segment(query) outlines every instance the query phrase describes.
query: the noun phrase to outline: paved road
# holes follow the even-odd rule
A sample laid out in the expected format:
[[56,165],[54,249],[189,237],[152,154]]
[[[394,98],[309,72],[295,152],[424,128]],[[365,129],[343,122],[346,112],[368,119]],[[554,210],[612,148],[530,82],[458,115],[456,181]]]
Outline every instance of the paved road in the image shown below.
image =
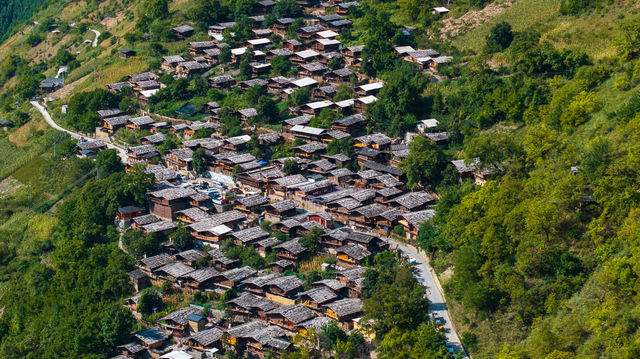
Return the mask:
[[95,35],[95,37],[92,43],[92,47],[97,47],[98,41],[98,39],[101,34],[100,32],[94,29],[89,29],[89,31],[93,32]]
[[420,283],[426,287],[428,299],[430,303],[429,310],[429,315],[435,314],[439,317],[445,319],[445,332],[447,340],[453,347],[455,353],[462,352],[463,358],[469,358],[463,347],[456,331],[454,330],[444,297],[436,285],[437,278],[427,259],[420,255],[412,248],[401,242],[389,238],[385,238],[389,243],[397,245],[399,250],[408,255],[417,261],[415,267],[419,269],[416,275]]
[[[42,115],[47,123],[53,128],[59,131],[69,134],[72,138],[79,139],[84,137],[83,135],[64,129],[54,122],[52,118],[45,107],[36,101],[31,101],[32,106],[34,106]],[[119,155],[123,162],[126,162],[127,158],[127,154],[125,149],[116,145],[111,143],[105,142],[108,148],[117,150]]]

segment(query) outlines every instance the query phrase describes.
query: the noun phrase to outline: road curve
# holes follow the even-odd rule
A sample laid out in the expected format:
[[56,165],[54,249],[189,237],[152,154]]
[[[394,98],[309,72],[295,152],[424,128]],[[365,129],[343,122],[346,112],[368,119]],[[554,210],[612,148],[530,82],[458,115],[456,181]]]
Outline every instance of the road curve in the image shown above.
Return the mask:
[[445,333],[447,340],[453,347],[455,353],[461,352],[464,359],[469,358],[453,325],[443,294],[436,283],[438,280],[434,271],[431,267],[427,259],[424,255],[417,252],[414,248],[404,243],[389,238],[384,239],[391,244],[397,245],[399,250],[408,255],[418,262],[415,266],[419,270],[416,274],[421,284],[425,286],[427,293],[427,297],[429,301],[429,313],[430,317],[434,312],[439,317],[445,319]]
[[[45,107],[36,101],[30,101],[31,104],[40,112],[47,123],[53,128],[59,131],[64,132],[68,134],[73,138],[77,139],[84,138],[85,136],[65,129],[55,123]],[[117,150],[119,155],[124,163],[126,162],[127,156],[126,150],[116,145],[111,143],[105,142],[108,148]]]
[[95,37],[92,43],[92,47],[97,47],[98,41],[98,39],[101,34],[100,32],[94,29],[89,29],[89,31],[93,32],[95,35]]

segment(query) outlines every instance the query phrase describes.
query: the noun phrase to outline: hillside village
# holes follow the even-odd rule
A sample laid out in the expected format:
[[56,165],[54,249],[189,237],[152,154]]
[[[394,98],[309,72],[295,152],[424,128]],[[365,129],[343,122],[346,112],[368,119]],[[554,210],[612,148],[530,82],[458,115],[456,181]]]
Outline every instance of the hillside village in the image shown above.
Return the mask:
[[200,359],[205,358],[474,359],[636,358],[640,354],[639,175],[640,81],[640,7],[637,1],[563,0],[354,1],[346,0],[8,0],[0,2],[0,358]]
[[[189,41],[196,29],[184,23],[171,29],[177,41],[188,42],[190,58],[169,54],[162,56],[161,71],[130,74],[127,80],[106,85],[109,91],[138,99],[140,108],[127,112],[113,107],[97,110],[101,124],[78,143],[78,156],[92,158],[107,148],[106,142],[122,146],[126,171],[144,171],[155,178],[154,189],[147,193],[146,206],[132,205],[119,208],[114,221],[126,238],[134,231],[163,240],[160,254],[141,253],[136,269],[128,274],[137,294],[124,303],[142,321],[138,308],[142,297],[163,296],[156,290],[144,289],[151,286],[185,294],[220,300],[225,310],[193,304],[171,310],[144,329],[133,333],[130,344],[118,346],[119,358],[205,358],[229,352],[266,358],[292,350],[295,337],[320,332],[332,321],[345,331],[357,330],[372,340],[374,334],[361,319],[365,268],[378,253],[396,248],[386,237],[414,242],[421,224],[433,216],[438,194],[422,189],[411,190],[398,165],[409,153],[409,145],[418,135],[445,146],[449,135],[440,129],[437,119],[426,119],[403,138],[391,138],[383,133],[371,132],[364,113],[385,83],[360,72],[362,46],[343,47],[336,37],[351,25],[349,10],[360,6],[359,2],[336,2],[305,5],[304,25],[295,31],[295,39],[283,40],[293,18],[278,18],[270,27],[262,24],[276,2],[267,0],[256,2],[250,30],[255,35],[239,47],[229,48],[224,36],[236,23],[220,23],[209,26],[210,41]],[[308,102],[284,109],[285,118],[279,131],[257,125],[254,119],[263,115],[257,108],[228,109],[213,101],[205,104],[201,121],[184,120],[197,112],[192,103],[182,107],[175,118],[142,110],[165,85],[159,80],[164,76],[190,79],[213,73],[206,78],[209,87],[222,91],[267,93],[282,101],[306,91]],[[424,72],[437,74],[437,67],[452,60],[434,50],[399,46],[395,48],[398,58],[415,64]],[[230,258],[224,252],[237,245],[263,258],[264,267],[256,269],[237,256]],[[487,172],[479,172],[479,166],[460,160],[452,162],[462,178],[473,178],[481,185]],[[289,61],[294,76],[269,76],[275,57]],[[277,147],[289,149],[291,155],[262,161],[257,154]],[[236,118],[243,134],[225,136],[223,116]],[[61,77],[42,80],[40,88],[50,94],[65,85]],[[181,250],[174,242],[175,234],[184,230],[195,248]],[[316,261],[322,257],[320,278],[307,279],[309,260]],[[122,129],[145,134],[136,136],[137,143],[123,143],[117,135]],[[250,79],[239,80],[236,69],[249,59]],[[177,148],[162,150],[162,144],[169,135],[181,140]],[[310,125],[319,117],[339,118],[321,128]],[[333,100],[340,88],[346,88],[354,97],[337,101]],[[137,55],[133,50],[123,48],[118,52],[123,60]],[[274,35],[283,38],[277,48],[272,40]],[[228,62],[221,59],[227,50]],[[412,27],[404,30],[409,37]]]

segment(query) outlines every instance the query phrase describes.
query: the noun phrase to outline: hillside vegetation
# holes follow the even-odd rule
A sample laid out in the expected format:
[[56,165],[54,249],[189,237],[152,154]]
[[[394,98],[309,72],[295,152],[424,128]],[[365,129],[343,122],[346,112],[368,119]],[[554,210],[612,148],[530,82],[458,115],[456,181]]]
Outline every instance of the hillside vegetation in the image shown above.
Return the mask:
[[[340,35],[344,44],[365,44],[363,73],[387,81],[376,103],[368,110],[371,129],[402,137],[421,118],[437,118],[451,140],[445,149],[421,139],[412,143],[410,156],[399,166],[413,187],[427,187],[441,195],[434,218],[421,229],[418,243],[433,255],[433,264],[440,276],[464,344],[474,358],[640,358],[640,22],[638,4],[634,1],[563,0],[459,1],[452,3],[451,17],[458,18],[492,4],[501,8],[472,26],[460,25],[455,36],[442,33],[447,21],[424,10],[441,2],[364,0],[351,33]],[[54,111],[80,92],[97,89],[133,73],[158,68],[162,54],[187,54],[185,43],[172,41],[167,29],[188,22],[198,29],[192,41],[207,39],[206,26],[217,22],[244,19],[251,1],[183,0],[173,2],[115,0],[103,1],[37,3],[45,7],[33,17],[41,24],[22,26],[0,46],[0,118],[9,117],[17,123],[16,129],[0,134],[2,186],[17,185],[0,198],[0,279],[0,300],[4,308],[0,323],[0,358],[108,357],[135,325],[118,301],[129,292],[125,270],[132,268],[131,259],[119,251],[111,220],[118,205],[143,201],[146,179],[119,172],[105,178],[85,178],[95,165],[75,158],[52,159],[52,144],[62,142],[51,129],[38,129],[28,103],[42,78],[54,76],[59,65],[69,65],[67,97],[52,104]],[[420,358],[442,352],[441,348],[425,349],[433,330],[419,320],[387,328],[379,346],[381,358]],[[159,113],[169,113],[194,97],[197,101],[219,100],[232,108],[252,99],[199,90],[197,81],[175,82],[150,106]],[[393,45],[433,48],[454,56],[453,64],[439,69],[439,82],[396,57]],[[450,160],[479,161],[489,180],[481,187],[468,180],[460,182]],[[38,7],[25,0],[25,12],[15,16],[18,2],[0,8],[0,39]],[[372,298],[391,297],[395,290],[411,291],[417,304],[420,293],[411,285],[389,279]],[[98,48],[82,43],[93,36],[88,27],[103,31]],[[68,118],[66,125],[81,129],[91,126],[89,115],[85,119]],[[139,55],[125,62],[116,53],[122,47],[134,48]],[[391,307],[370,303],[368,308],[382,317]],[[413,36],[403,36],[402,24],[417,27]],[[52,35],[47,31],[54,21],[63,34]],[[409,275],[394,267],[398,277]],[[66,203],[54,206],[63,197]]]

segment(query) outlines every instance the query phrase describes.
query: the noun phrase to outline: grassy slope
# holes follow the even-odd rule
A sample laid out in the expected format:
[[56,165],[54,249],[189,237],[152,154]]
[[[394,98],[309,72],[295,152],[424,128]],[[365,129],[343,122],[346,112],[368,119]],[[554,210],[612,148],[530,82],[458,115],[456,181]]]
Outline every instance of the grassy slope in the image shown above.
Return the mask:
[[[478,27],[454,39],[453,44],[458,48],[478,52],[484,45],[485,39],[491,28],[496,24],[503,21],[508,21],[516,32],[528,29],[535,29],[543,33],[543,38],[551,42],[558,48],[565,48],[582,49],[590,56],[596,60],[615,54],[611,45],[611,40],[618,33],[615,24],[620,17],[629,14],[629,9],[623,6],[612,5],[599,13],[584,14],[579,16],[563,16],[558,13],[560,1],[556,0],[515,0],[512,6]],[[635,13],[639,10],[635,8],[630,13]]]

